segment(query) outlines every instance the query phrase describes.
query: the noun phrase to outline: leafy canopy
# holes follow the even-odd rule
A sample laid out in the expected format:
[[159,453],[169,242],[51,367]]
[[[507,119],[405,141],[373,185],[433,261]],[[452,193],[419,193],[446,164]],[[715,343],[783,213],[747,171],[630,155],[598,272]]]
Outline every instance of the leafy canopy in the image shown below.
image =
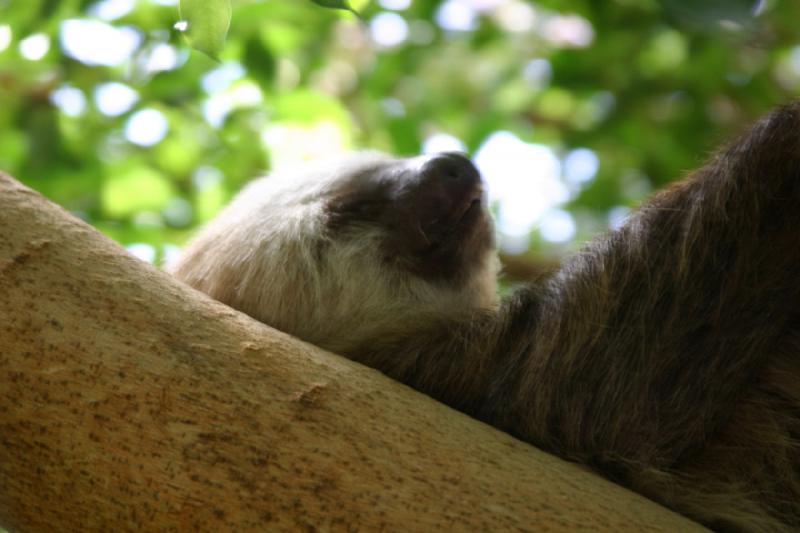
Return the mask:
[[501,244],[510,250],[539,254],[572,246],[617,222],[646,195],[696,165],[706,152],[755,116],[800,92],[800,48],[797,41],[800,3],[703,0],[530,1],[526,0],[180,0],[30,0],[0,3],[0,166],[146,257],[160,257],[181,244],[196,226],[209,219],[246,181],[277,166],[346,149],[374,148],[402,155],[442,149],[461,149],[472,153],[488,180],[501,230]]

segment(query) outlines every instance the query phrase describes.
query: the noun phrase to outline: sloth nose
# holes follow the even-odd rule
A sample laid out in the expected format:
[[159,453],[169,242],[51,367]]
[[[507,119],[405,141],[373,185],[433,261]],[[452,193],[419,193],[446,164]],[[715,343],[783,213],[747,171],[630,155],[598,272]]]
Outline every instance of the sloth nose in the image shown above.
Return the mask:
[[428,235],[443,231],[462,221],[468,212],[480,211],[483,191],[480,173],[467,156],[457,152],[444,152],[432,156],[422,165],[413,200],[415,217],[419,222],[418,226]]
[[442,215],[449,215],[451,210],[457,210],[464,202],[469,203],[475,199],[480,199],[482,192],[482,185],[480,173],[468,157],[464,154],[457,152],[443,152],[432,156],[425,162],[420,171],[420,191],[424,200],[423,204],[435,210],[439,210],[443,218],[450,218]]
[[443,186],[456,192],[458,188],[472,188],[480,184],[480,173],[468,157],[464,154],[460,152],[443,152],[432,156],[423,166],[422,171],[424,177],[429,180],[443,181]]

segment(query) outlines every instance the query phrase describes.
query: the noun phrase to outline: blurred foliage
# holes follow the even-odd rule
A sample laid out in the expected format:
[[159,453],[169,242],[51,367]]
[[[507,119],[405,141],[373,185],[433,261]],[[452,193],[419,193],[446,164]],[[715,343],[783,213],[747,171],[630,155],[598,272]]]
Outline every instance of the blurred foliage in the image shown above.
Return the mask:
[[[579,147],[596,154],[600,167],[555,207],[565,211],[578,228],[567,245],[587,239],[652,191],[697,165],[708,151],[754,117],[800,92],[800,2],[645,0],[445,0],[355,0],[349,3],[362,17],[298,0],[233,1],[229,34],[217,62],[189,48],[180,31],[177,2],[166,0],[0,0],[0,167],[135,250],[154,250],[159,257],[214,214],[245,181],[281,163],[350,148],[374,148],[402,155],[419,153],[436,134],[448,134],[474,154],[494,132],[506,131],[525,142],[547,146],[560,161]],[[533,254],[554,247],[534,228],[529,244]]]
[[180,18],[186,23],[185,33],[188,40],[194,48],[203,52],[216,59],[223,47],[230,24],[231,12],[231,5],[230,0],[180,0],[179,7]]
[[310,0],[313,2],[321,6],[326,7],[337,9],[341,9],[346,10],[351,12],[357,16],[361,16],[353,8],[350,4],[348,0]]

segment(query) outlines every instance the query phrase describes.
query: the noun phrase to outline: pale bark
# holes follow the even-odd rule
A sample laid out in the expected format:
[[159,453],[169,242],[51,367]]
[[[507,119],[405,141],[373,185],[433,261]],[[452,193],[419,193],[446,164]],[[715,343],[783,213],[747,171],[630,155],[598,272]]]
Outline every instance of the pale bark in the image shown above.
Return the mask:
[[320,530],[473,531],[533,530],[688,531],[700,527],[649,501],[452,410],[371,370],[284,335],[204,296],[134,258],[110,240],[10,178],[0,175],[0,524],[14,531],[145,530]]

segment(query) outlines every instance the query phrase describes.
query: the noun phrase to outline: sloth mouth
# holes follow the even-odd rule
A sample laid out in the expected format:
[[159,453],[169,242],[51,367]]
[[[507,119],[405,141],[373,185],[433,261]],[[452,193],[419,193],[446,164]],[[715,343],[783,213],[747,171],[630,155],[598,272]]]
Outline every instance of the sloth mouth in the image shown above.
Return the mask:
[[485,217],[484,204],[482,198],[482,192],[479,188],[444,220],[435,220],[424,229],[418,228],[425,245],[420,252],[424,254],[436,254],[452,248],[456,248],[470,240],[473,234],[478,232],[478,228]]
[[491,250],[494,246],[490,218],[485,208],[485,204],[479,192],[461,205],[457,211],[447,220],[439,221],[425,231],[420,228],[417,241],[420,245],[412,255],[404,256],[409,260],[406,266],[414,273],[426,279],[452,283],[459,283],[467,279],[477,264],[475,260]]
[[447,221],[443,221],[438,225],[440,226],[432,231],[438,235],[440,243],[453,240],[457,241],[468,237],[477,225],[483,218],[485,213],[482,187],[476,187],[460,204],[452,213]]
[[469,201],[465,206],[456,222],[456,226],[461,226],[465,224],[470,224],[474,223],[477,217],[481,214],[483,209],[481,196],[479,195]]

